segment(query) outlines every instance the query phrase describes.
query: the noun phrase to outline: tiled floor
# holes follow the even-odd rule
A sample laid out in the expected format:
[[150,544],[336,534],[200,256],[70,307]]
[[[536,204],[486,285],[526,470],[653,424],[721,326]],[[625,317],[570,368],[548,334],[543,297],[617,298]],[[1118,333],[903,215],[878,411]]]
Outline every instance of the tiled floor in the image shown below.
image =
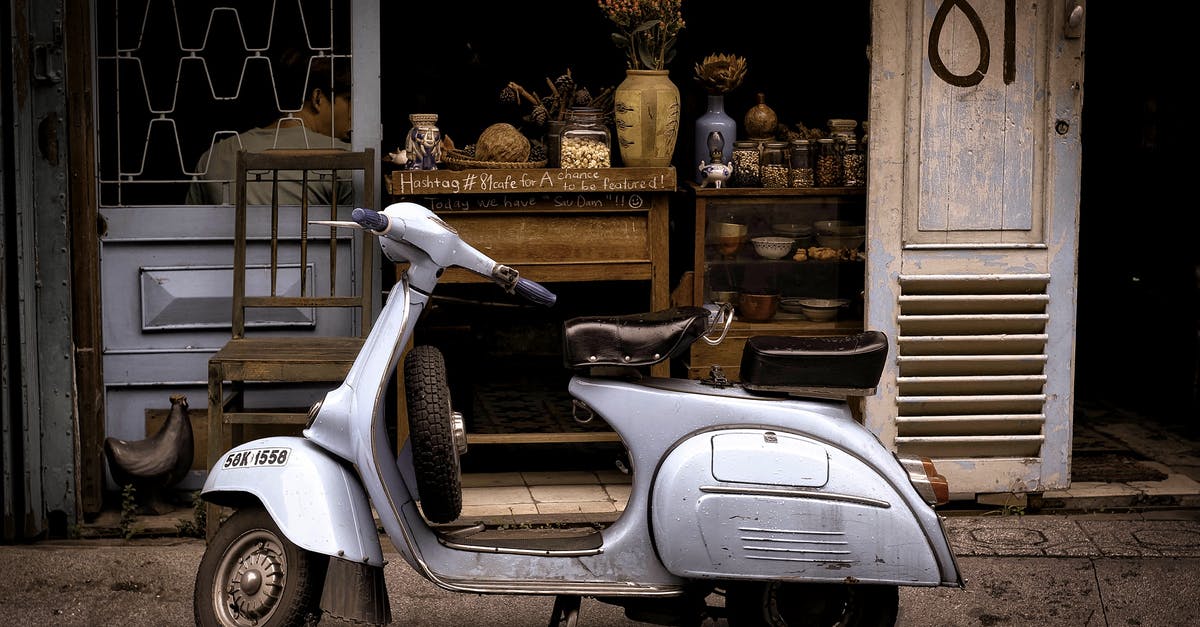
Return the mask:
[[463,474],[463,506],[460,521],[495,522],[510,518],[516,523],[530,516],[556,515],[571,518],[579,516],[598,522],[613,519],[624,509],[630,492],[630,476],[614,470],[609,471],[520,472]]

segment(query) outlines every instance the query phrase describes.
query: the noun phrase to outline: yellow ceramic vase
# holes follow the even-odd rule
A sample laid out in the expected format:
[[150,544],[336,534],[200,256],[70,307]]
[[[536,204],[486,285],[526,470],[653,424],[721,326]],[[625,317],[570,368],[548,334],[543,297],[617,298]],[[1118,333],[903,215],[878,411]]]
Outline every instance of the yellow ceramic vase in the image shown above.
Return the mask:
[[624,165],[630,167],[666,167],[671,165],[680,123],[680,93],[677,87],[670,79],[666,70],[626,70],[626,79],[616,88],[614,96],[614,115],[619,151]]

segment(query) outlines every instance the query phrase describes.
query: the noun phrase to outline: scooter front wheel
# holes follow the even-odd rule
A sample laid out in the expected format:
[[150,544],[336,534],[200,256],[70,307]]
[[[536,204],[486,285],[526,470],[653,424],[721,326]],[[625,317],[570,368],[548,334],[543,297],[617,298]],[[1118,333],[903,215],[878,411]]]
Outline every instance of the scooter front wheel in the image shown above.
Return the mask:
[[415,477],[421,511],[431,523],[447,523],[459,518],[462,506],[461,469],[452,423],[451,395],[448,387],[445,362],[441,353],[435,346],[423,345],[412,348],[405,358],[404,379]]
[[792,583],[780,582],[748,582],[731,585],[726,592],[726,610],[730,627],[795,626],[889,627],[895,625],[899,604],[898,585]]
[[197,574],[194,591],[194,617],[197,625],[233,627],[270,627],[307,624],[320,620],[319,598],[328,558],[301,549],[284,537],[270,515],[259,505],[237,510],[219,529],[205,551]]

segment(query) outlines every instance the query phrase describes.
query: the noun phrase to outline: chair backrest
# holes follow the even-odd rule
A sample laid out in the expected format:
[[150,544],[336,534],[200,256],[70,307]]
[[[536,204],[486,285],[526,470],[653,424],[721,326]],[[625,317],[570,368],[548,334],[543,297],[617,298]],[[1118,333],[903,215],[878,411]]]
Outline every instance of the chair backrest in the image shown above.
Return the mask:
[[[247,310],[281,309],[286,312],[259,323],[274,327],[298,324],[316,328],[316,308],[357,308],[361,311],[357,334],[365,337],[371,325],[374,257],[374,245],[361,230],[308,224],[310,220],[346,220],[354,207],[354,173],[361,172],[364,192],[358,206],[374,209],[376,161],[373,148],[361,152],[301,149],[238,153],[236,165],[232,337],[243,338],[247,328]],[[345,272],[354,266],[344,267],[341,277],[338,270],[339,255],[352,263],[356,241],[361,262],[356,279]]]

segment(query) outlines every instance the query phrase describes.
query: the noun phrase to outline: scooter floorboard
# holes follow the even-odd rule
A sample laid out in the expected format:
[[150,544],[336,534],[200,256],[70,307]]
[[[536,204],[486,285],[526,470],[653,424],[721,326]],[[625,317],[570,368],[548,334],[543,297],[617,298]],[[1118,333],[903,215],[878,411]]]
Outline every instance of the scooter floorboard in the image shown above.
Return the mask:
[[498,529],[483,529],[475,533],[463,533],[462,531],[438,532],[439,541],[445,545],[456,549],[485,552],[544,553],[594,553],[600,550],[603,540],[601,533],[591,528],[532,528]]

